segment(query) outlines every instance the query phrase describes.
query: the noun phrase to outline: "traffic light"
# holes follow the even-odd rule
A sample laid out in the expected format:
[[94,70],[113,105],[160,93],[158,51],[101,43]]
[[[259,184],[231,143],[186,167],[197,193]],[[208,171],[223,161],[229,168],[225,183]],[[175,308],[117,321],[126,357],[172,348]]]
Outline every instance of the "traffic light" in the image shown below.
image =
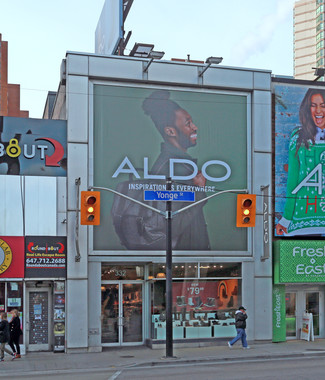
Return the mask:
[[100,225],[100,191],[81,191],[80,220],[80,225]]
[[237,221],[236,226],[239,227],[255,227],[256,209],[256,195],[254,194],[238,194],[237,197]]

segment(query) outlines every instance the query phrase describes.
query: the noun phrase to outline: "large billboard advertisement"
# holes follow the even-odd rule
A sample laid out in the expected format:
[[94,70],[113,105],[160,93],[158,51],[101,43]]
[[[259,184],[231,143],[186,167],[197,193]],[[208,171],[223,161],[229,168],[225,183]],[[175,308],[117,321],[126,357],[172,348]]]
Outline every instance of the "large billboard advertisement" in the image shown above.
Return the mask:
[[123,38],[123,4],[122,0],[105,0],[105,2],[98,22],[95,33],[95,53],[103,55],[114,55],[118,46],[120,39]]
[[[170,176],[172,180],[172,191],[195,191],[195,201],[203,200],[208,196],[223,190],[247,188],[247,147],[248,143],[247,120],[247,96],[239,93],[230,94],[223,93],[164,89],[107,85],[94,85],[94,186],[111,188],[140,201],[144,200],[144,190],[166,190],[166,178]],[[230,251],[247,250],[247,229],[236,228],[236,193],[227,193],[211,199],[176,215],[172,221],[172,244],[174,250],[215,251],[225,250]],[[93,242],[95,250],[164,250],[166,246],[165,217],[104,191],[101,202],[101,225],[94,227],[94,237]],[[148,204],[163,211],[166,210],[166,202],[151,200]],[[173,212],[182,208],[190,203],[180,201],[172,203]]]
[[275,235],[283,237],[305,235],[321,236],[325,234],[325,119],[325,89],[319,88],[309,88],[305,86],[293,86],[275,85]]
[[67,143],[67,138],[66,121],[62,120],[50,120],[26,118],[8,117],[0,117],[0,174],[15,175],[50,176],[66,176],[67,158],[67,153],[66,149]]

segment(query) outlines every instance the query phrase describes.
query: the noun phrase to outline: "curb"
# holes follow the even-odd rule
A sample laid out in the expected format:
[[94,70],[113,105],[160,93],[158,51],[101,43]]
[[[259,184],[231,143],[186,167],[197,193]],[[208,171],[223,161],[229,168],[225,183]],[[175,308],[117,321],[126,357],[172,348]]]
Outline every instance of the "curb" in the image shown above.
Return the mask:
[[170,359],[162,358],[161,361],[157,361],[138,363],[131,365],[121,366],[124,368],[138,368],[151,366],[151,367],[164,365],[170,365],[192,363],[190,364],[209,362],[216,362],[214,363],[223,362],[239,361],[258,360],[269,360],[273,359],[275,360],[285,358],[301,358],[314,357],[325,356],[325,350],[321,352],[313,352],[286,354],[267,354],[251,356],[221,357],[214,357],[190,358],[182,359],[184,358],[172,358]]

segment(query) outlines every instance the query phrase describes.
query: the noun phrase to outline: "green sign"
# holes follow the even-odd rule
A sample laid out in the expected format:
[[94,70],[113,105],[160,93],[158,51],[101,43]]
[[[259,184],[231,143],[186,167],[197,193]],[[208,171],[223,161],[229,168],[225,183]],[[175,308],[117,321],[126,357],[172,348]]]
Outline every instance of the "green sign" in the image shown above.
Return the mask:
[[273,342],[277,342],[286,341],[286,320],[285,297],[285,285],[274,285],[273,288]]
[[283,240],[274,242],[274,283],[308,283],[325,282],[325,241],[305,240]]

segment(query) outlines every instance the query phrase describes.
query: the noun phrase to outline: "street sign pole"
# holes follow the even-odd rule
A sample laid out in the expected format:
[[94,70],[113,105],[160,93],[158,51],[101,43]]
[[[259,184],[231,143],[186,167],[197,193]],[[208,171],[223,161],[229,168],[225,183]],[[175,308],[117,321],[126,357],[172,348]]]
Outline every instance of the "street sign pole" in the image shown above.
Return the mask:
[[[170,200],[166,202],[166,358],[170,358],[173,357],[173,336],[172,313],[172,213],[172,203]],[[172,183],[171,178],[167,178],[166,187],[167,191],[171,191],[171,185]]]

